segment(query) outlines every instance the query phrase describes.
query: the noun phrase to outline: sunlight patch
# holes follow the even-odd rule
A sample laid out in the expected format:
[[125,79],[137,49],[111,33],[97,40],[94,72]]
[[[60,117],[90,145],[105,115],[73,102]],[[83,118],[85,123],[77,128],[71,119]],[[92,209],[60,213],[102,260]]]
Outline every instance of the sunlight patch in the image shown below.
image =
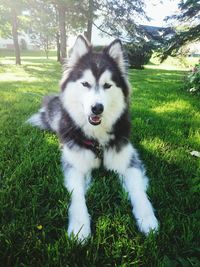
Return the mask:
[[171,148],[170,144],[169,144],[165,142],[161,139],[157,137],[153,138],[149,139],[150,138],[145,138],[145,139],[141,141],[141,144],[145,149],[146,150],[150,152],[156,152],[160,151],[161,153],[163,150],[164,154],[166,151],[170,151],[171,149]]
[[183,100],[177,100],[175,101],[168,102],[164,104],[163,104],[152,109],[154,112],[159,113],[172,112],[177,111],[175,112],[179,111],[193,108],[190,106],[192,105],[187,102]]
[[45,135],[45,139],[48,144],[53,145],[58,145],[58,140],[56,136],[49,133],[46,133]]
[[9,80],[9,82],[12,81],[16,82],[18,81],[33,82],[38,80],[38,79],[34,77],[30,77],[30,76],[26,74],[27,75],[18,75],[18,74],[16,75],[15,73],[11,73],[7,72],[0,76],[0,81],[8,82]]

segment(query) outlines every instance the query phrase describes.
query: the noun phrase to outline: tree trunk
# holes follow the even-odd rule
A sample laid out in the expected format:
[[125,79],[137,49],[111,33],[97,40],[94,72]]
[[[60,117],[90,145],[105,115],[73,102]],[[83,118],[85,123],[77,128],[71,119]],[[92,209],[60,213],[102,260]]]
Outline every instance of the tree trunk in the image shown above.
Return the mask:
[[65,58],[66,58],[66,36],[65,19],[65,8],[63,6],[59,6],[58,9],[59,28],[60,34],[60,53],[61,55],[60,62],[63,63]]
[[93,17],[94,7],[94,2],[93,0],[89,0],[88,15],[87,30],[86,34],[86,38],[87,38],[89,42],[91,42],[92,34]]
[[49,51],[49,40],[47,35],[45,45],[45,49],[46,59],[48,59]]
[[57,61],[60,62],[61,61],[61,57],[60,52],[61,54],[60,49],[60,39],[58,31],[56,34],[56,38],[57,52]]
[[12,34],[14,46],[16,62],[16,65],[21,65],[20,49],[19,46],[18,38],[18,34],[17,27],[18,29],[17,20],[17,15],[16,11],[14,7],[12,7],[11,10],[11,16],[12,30]]

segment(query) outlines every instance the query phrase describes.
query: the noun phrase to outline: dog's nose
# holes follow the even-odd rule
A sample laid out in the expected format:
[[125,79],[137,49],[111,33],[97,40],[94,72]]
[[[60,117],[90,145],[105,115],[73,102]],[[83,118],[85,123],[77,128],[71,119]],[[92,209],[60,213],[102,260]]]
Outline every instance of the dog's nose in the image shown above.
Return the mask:
[[101,103],[97,103],[91,107],[91,109],[93,113],[93,114],[98,115],[99,115],[103,112],[104,108],[104,107]]

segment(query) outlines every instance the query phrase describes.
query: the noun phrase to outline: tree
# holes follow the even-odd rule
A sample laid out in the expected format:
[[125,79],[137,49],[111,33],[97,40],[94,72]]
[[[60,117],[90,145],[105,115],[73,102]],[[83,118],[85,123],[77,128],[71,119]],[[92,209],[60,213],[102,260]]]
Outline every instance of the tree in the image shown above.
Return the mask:
[[86,8],[85,12],[85,16],[87,20],[87,29],[85,33],[85,36],[89,42],[91,42],[92,34],[92,29],[94,20],[96,16],[96,14],[95,14],[99,7],[99,6],[98,2],[95,2],[95,0],[88,0],[85,6]]
[[177,22],[182,25],[178,27],[176,27],[176,31],[166,43],[166,44],[162,52],[161,59],[162,61],[166,59],[169,55],[174,56],[176,56],[180,48],[187,44],[191,42],[198,41],[200,40],[200,1],[198,0],[188,0],[184,1],[182,0],[179,4],[179,8],[180,10],[179,14],[171,16],[166,18],[167,21],[172,20]]
[[30,26],[29,27],[28,32],[32,39],[32,41],[44,50],[47,58],[48,58],[49,50],[50,46],[55,43],[56,37],[57,28],[56,13],[55,7],[53,5],[42,0],[33,0],[35,1],[31,1],[31,3],[29,11]]
[[58,50],[58,59],[60,56],[60,62],[63,63],[67,55],[67,39],[68,35],[72,33],[76,33],[81,30],[86,26],[86,22],[85,9],[84,10],[85,1],[81,2],[78,0],[49,0],[49,2],[50,2],[54,5],[57,12],[58,29],[57,36],[57,47],[60,51],[60,54]]
[[19,44],[18,39],[18,23],[17,10],[15,6],[12,6],[10,10],[11,17],[12,31],[13,40],[14,44],[15,52],[16,62],[16,66],[17,64],[21,65],[21,60]]
[[58,19],[59,26],[60,40],[60,57],[61,63],[66,57],[66,21],[65,23],[66,17],[66,10],[67,2],[63,1],[57,1]]
[[[1,33],[2,33],[8,37],[8,36],[12,35],[14,46],[15,56],[16,60],[16,64],[19,65],[21,64],[20,50],[18,38],[19,20],[19,14],[20,16],[24,7],[25,1],[21,0],[17,1],[13,0],[1,0],[0,3],[0,8],[1,12],[0,12],[3,16],[0,19],[7,23],[5,24],[2,24],[1,28]],[[6,33],[4,28],[2,31],[3,26],[6,25],[6,30],[8,30],[8,32]]]
[[[89,40],[91,39],[92,27],[93,25],[103,32],[111,36],[115,36],[127,41],[131,41],[133,38],[136,39],[136,37],[142,36],[141,32],[141,28],[139,26],[139,19],[144,18],[148,18],[145,13],[144,8],[145,7],[144,0],[138,0],[134,1],[130,0],[103,0],[99,1],[95,0],[87,0],[85,5],[86,9],[85,12],[87,19],[87,29],[86,36]],[[94,19],[98,17],[100,18],[101,24],[98,26]]]

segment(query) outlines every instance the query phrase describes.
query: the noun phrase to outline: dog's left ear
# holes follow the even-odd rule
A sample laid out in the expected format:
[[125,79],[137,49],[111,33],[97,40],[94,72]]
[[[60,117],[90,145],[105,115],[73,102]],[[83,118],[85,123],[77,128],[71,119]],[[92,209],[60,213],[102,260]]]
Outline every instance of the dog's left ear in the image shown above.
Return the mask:
[[124,57],[122,46],[122,44],[120,40],[118,39],[116,39],[108,46],[104,49],[104,52],[110,56],[117,64],[121,71],[125,74],[126,72],[126,63]]
[[72,52],[70,56],[68,61],[68,65],[69,67],[73,67],[79,60],[79,59],[90,51],[91,47],[88,41],[81,35],[79,35],[76,40],[74,45],[72,49]]

